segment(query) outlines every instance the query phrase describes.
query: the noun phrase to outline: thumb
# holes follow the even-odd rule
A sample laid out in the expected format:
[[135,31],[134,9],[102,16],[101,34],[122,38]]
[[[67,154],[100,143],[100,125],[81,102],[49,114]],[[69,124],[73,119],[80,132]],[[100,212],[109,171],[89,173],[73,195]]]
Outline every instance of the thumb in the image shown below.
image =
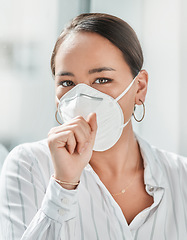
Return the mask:
[[97,120],[96,113],[90,113],[87,118],[87,121],[90,126],[91,130],[92,140],[94,143],[95,139],[95,138],[97,130]]

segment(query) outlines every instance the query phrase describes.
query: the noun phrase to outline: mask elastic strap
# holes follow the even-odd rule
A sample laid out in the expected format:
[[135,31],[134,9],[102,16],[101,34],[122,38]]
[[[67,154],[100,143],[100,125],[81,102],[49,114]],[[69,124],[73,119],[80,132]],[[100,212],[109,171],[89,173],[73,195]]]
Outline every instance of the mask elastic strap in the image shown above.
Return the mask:
[[60,102],[60,101],[56,95],[56,99],[59,104]]
[[127,121],[127,122],[120,126],[122,127],[119,128],[123,128],[130,122],[131,118]]
[[136,78],[137,77],[135,77],[130,84],[124,91],[124,92],[121,93],[115,100],[117,101],[121,99],[129,90],[133,84]]

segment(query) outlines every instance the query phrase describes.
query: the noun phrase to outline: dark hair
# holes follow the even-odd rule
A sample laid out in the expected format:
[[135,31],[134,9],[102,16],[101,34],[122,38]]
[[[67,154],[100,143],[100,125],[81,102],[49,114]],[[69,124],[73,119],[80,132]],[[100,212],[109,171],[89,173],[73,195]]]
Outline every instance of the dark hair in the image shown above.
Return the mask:
[[99,13],[85,13],[87,14],[82,14],[74,18],[66,28],[62,32],[57,40],[56,44],[55,44],[51,59],[51,69],[54,76],[55,74],[55,57],[59,48],[61,44],[68,35],[72,32],[91,32],[96,33],[106,38],[121,50],[123,54],[124,58],[126,62],[130,68],[133,76],[135,77],[141,69],[143,64],[143,55],[141,47],[138,39],[134,30],[130,27],[128,23],[127,23],[121,19],[111,15]]

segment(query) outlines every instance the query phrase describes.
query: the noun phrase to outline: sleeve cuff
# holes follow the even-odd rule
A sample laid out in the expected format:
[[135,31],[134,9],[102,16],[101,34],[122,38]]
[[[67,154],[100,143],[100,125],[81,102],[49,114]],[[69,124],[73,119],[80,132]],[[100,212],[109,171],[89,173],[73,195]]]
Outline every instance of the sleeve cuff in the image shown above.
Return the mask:
[[69,190],[65,189],[62,187],[51,177],[45,196],[42,203],[41,209],[44,213],[46,215],[50,218],[61,223],[69,220],[76,217],[77,213],[78,199],[78,192],[79,186],[74,190]]

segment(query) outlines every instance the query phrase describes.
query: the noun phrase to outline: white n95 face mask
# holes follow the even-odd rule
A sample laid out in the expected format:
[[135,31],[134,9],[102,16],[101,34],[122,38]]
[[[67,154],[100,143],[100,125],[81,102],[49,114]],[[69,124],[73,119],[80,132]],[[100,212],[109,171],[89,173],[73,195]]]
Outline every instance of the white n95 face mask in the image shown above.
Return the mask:
[[77,116],[82,116],[86,120],[87,116],[92,112],[96,113],[97,119],[97,123],[98,127],[97,131],[94,145],[93,150],[98,151],[104,151],[111,148],[119,139],[122,133],[124,127],[129,123],[130,119],[124,124],[124,117],[123,112],[119,104],[118,105],[118,100],[122,98],[132,86],[135,80],[135,77],[130,85],[115,99],[110,96],[95,89],[87,85],[82,83],[77,85],[70,90],[62,96],[60,100],[57,98],[59,103],[58,108],[58,112],[64,124]]

